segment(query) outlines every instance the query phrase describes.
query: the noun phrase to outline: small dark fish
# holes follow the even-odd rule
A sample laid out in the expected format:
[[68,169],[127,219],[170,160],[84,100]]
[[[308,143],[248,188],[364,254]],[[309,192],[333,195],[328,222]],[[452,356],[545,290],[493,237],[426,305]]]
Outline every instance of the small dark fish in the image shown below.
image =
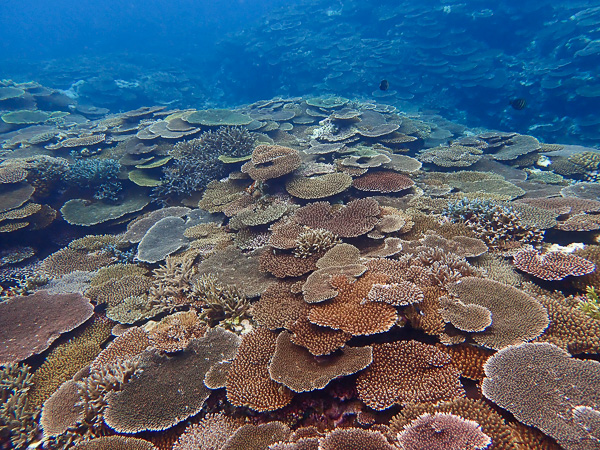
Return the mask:
[[379,89],[383,91],[384,91],[388,90],[389,86],[389,84],[388,80],[384,79],[380,82]]
[[527,105],[527,101],[523,98],[518,98],[510,100],[509,104],[516,110],[523,110]]

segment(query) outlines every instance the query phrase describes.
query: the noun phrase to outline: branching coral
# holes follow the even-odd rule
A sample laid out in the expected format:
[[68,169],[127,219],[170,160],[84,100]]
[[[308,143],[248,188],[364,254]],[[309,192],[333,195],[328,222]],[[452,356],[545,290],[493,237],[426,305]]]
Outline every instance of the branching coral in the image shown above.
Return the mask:
[[586,295],[582,299],[578,306],[585,314],[594,319],[600,320],[600,298],[598,294],[593,286],[587,286],[586,291]]
[[514,209],[509,206],[494,201],[477,199],[473,200],[466,198],[449,203],[443,214],[456,222],[464,223],[472,229],[478,237],[486,242],[490,247],[499,248],[507,248],[511,243],[530,244],[539,246],[543,238],[544,232],[531,227],[524,224]]
[[35,418],[36,414],[35,409],[30,407],[28,403],[28,392],[33,383],[32,376],[29,372],[29,366],[13,364],[9,364],[0,369],[0,438],[9,437],[14,447],[18,449],[22,449],[26,448],[28,444],[34,441],[38,432],[38,428]]
[[256,140],[256,137],[245,128],[233,126],[223,126],[214,131],[206,131],[198,138],[199,142],[205,152],[213,154],[224,155],[232,157],[243,157],[251,154]]
[[155,201],[164,205],[177,198],[188,196],[205,188],[211,180],[221,177],[224,173],[224,165],[218,159],[220,149],[216,146],[207,146],[202,139],[194,139],[177,143],[171,152],[174,157],[171,164],[164,166],[160,185],[155,187],[151,194]]
[[121,165],[117,160],[111,159],[79,159],[70,165],[66,176],[66,180],[68,184],[74,187],[88,189],[94,191],[94,198],[101,200],[102,199],[117,200],[118,194],[122,188],[122,186],[117,178],[121,169]]
[[190,298],[194,300],[194,306],[201,308],[201,320],[211,326],[221,325],[220,326],[233,331],[242,331],[249,323],[249,311],[250,305],[245,295],[232,285],[225,285],[219,282],[215,276],[210,274],[203,274],[194,281],[190,294]]

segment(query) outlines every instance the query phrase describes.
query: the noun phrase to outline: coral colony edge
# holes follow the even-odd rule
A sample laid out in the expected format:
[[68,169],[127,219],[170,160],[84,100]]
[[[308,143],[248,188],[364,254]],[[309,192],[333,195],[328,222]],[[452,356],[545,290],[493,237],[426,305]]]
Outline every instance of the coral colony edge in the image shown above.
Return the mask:
[[1,83],[0,239],[0,448],[205,450],[212,449],[399,449],[410,450],[555,449],[600,450],[600,274],[600,217],[599,150],[540,140],[532,135],[467,128],[432,114],[404,112],[383,102],[331,97],[272,98],[234,109],[169,109],[159,106],[101,115],[66,109],[63,94],[39,83]]

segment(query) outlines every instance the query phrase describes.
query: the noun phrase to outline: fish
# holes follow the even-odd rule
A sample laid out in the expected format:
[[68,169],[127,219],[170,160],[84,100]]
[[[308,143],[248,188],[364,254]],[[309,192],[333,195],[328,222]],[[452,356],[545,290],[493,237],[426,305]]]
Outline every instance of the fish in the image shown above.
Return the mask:
[[384,79],[380,82],[379,89],[383,91],[384,91],[388,90],[389,86],[389,84],[388,80]]
[[527,101],[523,98],[517,98],[510,100],[509,104],[516,110],[523,110],[527,105]]

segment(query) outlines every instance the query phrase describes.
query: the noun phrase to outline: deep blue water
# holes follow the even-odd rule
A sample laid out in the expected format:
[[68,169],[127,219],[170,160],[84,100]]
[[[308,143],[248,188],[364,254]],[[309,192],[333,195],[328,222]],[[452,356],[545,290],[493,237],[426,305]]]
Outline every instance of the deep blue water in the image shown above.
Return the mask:
[[[546,141],[576,142],[594,146],[600,138],[600,120],[597,114],[600,92],[597,68],[600,64],[600,1],[506,1],[496,4],[475,0],[365,2],[356,0],[180,1],[85,1],[59,0],[54,2],[37,1],[0,3],[0,78],[38,81],[52,88],[68,89],[80,80],[79,101],[117,111],[155,103],[181,107],[233,106],[275,96],[341,95],[353,98],[375,98],[407,110],[432,111],[465,124],[532,134]],[[524,98],[527,106],[519,111],[508,104],[516,98]],[[384,78],[390,81],[390,91],[379,91],[379,83]]]

